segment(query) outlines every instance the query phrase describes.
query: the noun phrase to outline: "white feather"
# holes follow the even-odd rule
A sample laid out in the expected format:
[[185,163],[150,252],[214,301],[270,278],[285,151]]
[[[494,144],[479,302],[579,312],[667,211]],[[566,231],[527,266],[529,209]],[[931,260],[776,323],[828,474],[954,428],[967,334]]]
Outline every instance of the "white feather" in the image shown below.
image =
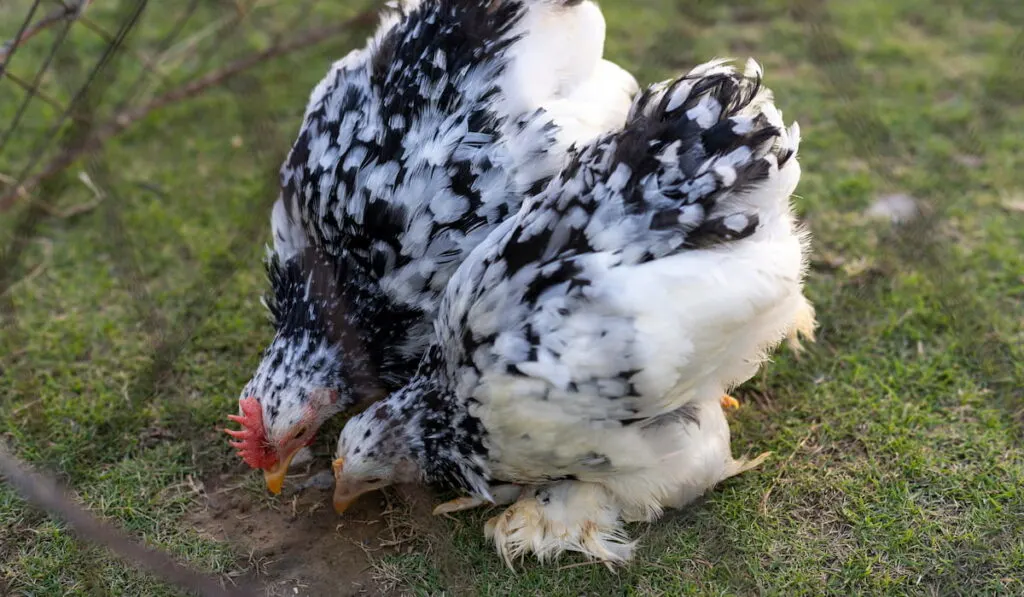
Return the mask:
[[308,241],[298,219],[291,216],[283,199],[279,198],[273,205],[271,217],[271,224],[273,243],[273,250],[279,255],[282,260],[288,260],[307,247]]
[[[637,265],[628,265],[628,255],[597,252],[575,259],[587,282],[585,296],[571,303],[563,290],[529,314],[499,298],[487,306],[499,313],[490,325],[496,330],[526,316],[542,347],[528,363],[517,363],[517,369],[533,379],[510,374],[500,367],[486,368],[473,395],[481,402],[472,410],[486,428],[494,478],[537,484],[555,473],[577,478],[544,488],[547,503],[528,497],[489,523],[488,532],[507,561],[530,551],[543,560],[570,549],[610,563],[627,559],[633,547],[622,532],[621,520],[654,520],[664,508],[684,506],[721,480],[761,463],[733,460],[729,450],[729,430],[717,399],[729,388],[751,378],[781,339],[813,331],[813,310],[801,291],[806,267],[807,236],[794,222],[789,199],[801,174],[796,158],[790,157],[780,172],[777,158],[762,147],[740,147],[726,154],[710,157],[680,189],[697,196],[717,192],[710,214],[681,212],[679,222],[698,217],[720,217],[723,227],[739,235],[755,213],[759,221],[751,236],[703,249],[687,250]],[[592,246],[624,247],[642,231],[613,206],[628,174],[611,173],[588,189],[599,205],[587,228]],[[752,131],[758,114],[781,130],[775,150],[796,152],[800,129],[785,128],[767,90],[732,119],[738,134]],[[739,169],[760,158],[770,166],[767,179],[741,193],[730,190]],[[557,230],[566,220],[540,213],[527,215],[519,227],[523,238]],[[721,119],[721,104],[705,96],[686,112],[699,127],[710,127]],[[682,149],[676,142],[662,149],[665,185]],[[660,88],[677,108],[690,100],[679,92],[692,80]],[[632,370],[630,395],[621,391],[623,381],[607,377],[608,372]],[[695,408],[699,424],[670,418],[683,407]],[[732,72],[716,61],[694,70],[694,74]],[[658,203],[662,186],[647,185],[644,197]],[[501,297],[513,296],[514,279],[498,287]],[[614,419],[648,419],[649,423],[621,426]],[[603,376],[610,383],[592,383]]]
[[488,521],[484,531],[509,566],[530,552],[542,562],[555,559],[563,552],[573,551],[610,565],[623,563],[632,557],[637,542],[628,540],[623,523],[643,521],[650,522],[660,517],[665,508],[683,508],[724,480],[760,465],[770,455],[766,453],[752,460],[732,458],[730,444],[730,433],[724,413],[716,401],[705,401],[698,404],[693,415],[696,421],[684,418],[646,427],[636,446],[651,459],[640,471],[612,476],[601,483],[563,481],[534,489],[499,515]]

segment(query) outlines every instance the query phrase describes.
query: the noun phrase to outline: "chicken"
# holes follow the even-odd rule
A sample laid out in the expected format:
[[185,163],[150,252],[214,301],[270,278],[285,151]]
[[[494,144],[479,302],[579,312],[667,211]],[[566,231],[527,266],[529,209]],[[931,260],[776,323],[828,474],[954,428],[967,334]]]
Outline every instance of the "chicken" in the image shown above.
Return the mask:
[[561,481],[546,485],[528,487],[515,505],[486,523],[485,534],[495,543],[500,555],[509,566],[526,552],[532,552],[541,562],[553,559],[566,550],[576,551],[609,564],[629,561],[636,544],[628,539],[622,526],[622,522],[651,522],[659,518],[665,508],[681,508],[695,500],[723,480],[759,466],[771,454],[766,452],[751,460],[733,458],[730,451],[730,432],[722,407],[713,401],[697,401],[645,424],[645,442],[662,457],[647,477],[659,479],[658,486],[640,508],[624,509],[616,495],[602,484]]
[[271,290],[267,302],[276,332],[257,369],[241,393],[238,414],[229,417],[243,428],[229,431],[240,456],[253,468],[263,469],[269,491],[278,494],[292,458],[313,441],[319,427],[335,414],[360,408],[407,382],[430,340],[433,320],[447,281],[468,253],[562,167],[573,146],[623,123],[638,85],[629,73],[602,58],[605,21],[593,2],[536,0],[498,2],[435,0],[409,3],[386,14],[377,33],[366,46],[337,61],[311,94],[300,132],[281,171],[282,195],[272,210],[273,246],[267,261]]
[[797,125],[786,128],[752,60],[742,77],[723,61],[712,61],[675,80],[650,87],[635,99],[625,126],[582,147],[559,175],[514,217],[497,228],[468,257],[449,282],[438,313],[435,338],[413,378],[404,387],[348,421],[337,442],[334,507],[342,512],[359,494],[394,483],[424,482],[462,490],[488,503],[509,502],[511,485],[533,486],[551,502],[540,509],[528,494],[488,525],[500,553],[546,556],[573,549],[608,562],[623,561],[631,553],[618,521],[653,518],[664,508],[685,503],[720,480],[757,464],[730,458],[720,402],[723,393],[753,376],[773,347],[807,323],[809,304],[802,294],[809,238],[796,223],[788,200],[799,179]]

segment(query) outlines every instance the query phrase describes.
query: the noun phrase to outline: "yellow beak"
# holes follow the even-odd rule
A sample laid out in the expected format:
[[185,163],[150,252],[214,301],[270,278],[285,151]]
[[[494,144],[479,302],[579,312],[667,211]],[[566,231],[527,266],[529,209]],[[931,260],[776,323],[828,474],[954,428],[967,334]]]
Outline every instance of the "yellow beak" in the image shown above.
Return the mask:
[[338,458],[332,462],[332,468],[335,478],[335,490],[333,498],[333,506],[337,514],[343,514],[355,500],[355,498],[349,498],[342,490],[343,486],[339,478],[343,468],[344,458]]
[[340,515],[344,513],[355,500],[353,499],[339,499],[336,495],[333,501],[333,506],[336,513]]
[[296,450],[277,463],[272,469],[264,471],[265,480],[267,488],[272,494],[276,495],[280,493],[282,488],[284,479],[291,462],[298,450]]

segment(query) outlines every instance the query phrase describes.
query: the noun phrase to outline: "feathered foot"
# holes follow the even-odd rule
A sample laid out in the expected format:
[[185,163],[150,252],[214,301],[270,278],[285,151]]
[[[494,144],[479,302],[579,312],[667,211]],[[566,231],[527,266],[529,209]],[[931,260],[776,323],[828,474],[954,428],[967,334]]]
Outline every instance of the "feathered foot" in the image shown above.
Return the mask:
[[727,479],[758,467],[772,455],[772,451],[767,451],[750,460],[744,457],[737,459],[732,459],[727,466],[724,474],[721,480]]
[[803,296],[803,303],[797,313],[796,317],[787,333],[786,341],[791,350],[798,356],[804,349],[801,343],[801,338],[806,339],[811,342],[815,342],[815,328],[817,327],[814,306]]
[[485,536],[493,540],[499,554],[510,568],[514,569],[514,561],[531,552],[542,562],[555,559],[564,551],[580,552],[590,559],[603,562],[610,568],[630,560],[636,543],[627,540],[619,517],[620,509],[615,500],[604,488],[594,484],[575,481],[563,481],[538,489],[533,496],[522,498],[499,515],[490,519],[485,526]]
[[720,399],[721,408],[726,411],[732,410],[736,410],[740,408],[740,404],[737,399],[728,394],[723,394]]
[[524,488],[518,485],[505,484],[496,486],[490,488],[491,494],[495,501],[493,503],[483,498],[475,496],[466,496],[457,498],[436,506],[433,511],[434,516],[473,509],[487,505],[507,505],[512,503],[522,495]]

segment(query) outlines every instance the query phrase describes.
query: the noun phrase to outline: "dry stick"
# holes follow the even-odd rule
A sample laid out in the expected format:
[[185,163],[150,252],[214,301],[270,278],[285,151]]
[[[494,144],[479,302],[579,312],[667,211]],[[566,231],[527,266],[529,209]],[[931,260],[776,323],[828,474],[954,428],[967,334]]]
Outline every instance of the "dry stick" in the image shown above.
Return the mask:
[[356,26],[369,26],[377,20],[377,6],[340,24],[310,29],[258,53],[235,61],[222,68],[209,73],[181,87],[157,97],[141,107],[127,110],[115,116],[112,122],[100,127],[87,139],[78,146],[57,156],[39,173],[30,177],[0,197],[0,212],[10,209],[19,196],[25,196],[42,181],[62,171],[84,154],[99,149],[106,141],[120,133],[132,124],[158,109],[196,96],[212,87],[222,84],[241,73],[267,60],[314,45]]
[[206,597],[240,597],[251,593],[225,588],[213,577],[196,572],[181,565],[162,552],[140,544],[112,525],[103,522],[75,503],[54,480],[33,472],[19,459],[9,452],[5,446],[0,445],[0,475],[29,502],[46,511],[52,516],[66,522],[80,537],[104,546],[122,559],[139,568],[145,569],[168,582]]

